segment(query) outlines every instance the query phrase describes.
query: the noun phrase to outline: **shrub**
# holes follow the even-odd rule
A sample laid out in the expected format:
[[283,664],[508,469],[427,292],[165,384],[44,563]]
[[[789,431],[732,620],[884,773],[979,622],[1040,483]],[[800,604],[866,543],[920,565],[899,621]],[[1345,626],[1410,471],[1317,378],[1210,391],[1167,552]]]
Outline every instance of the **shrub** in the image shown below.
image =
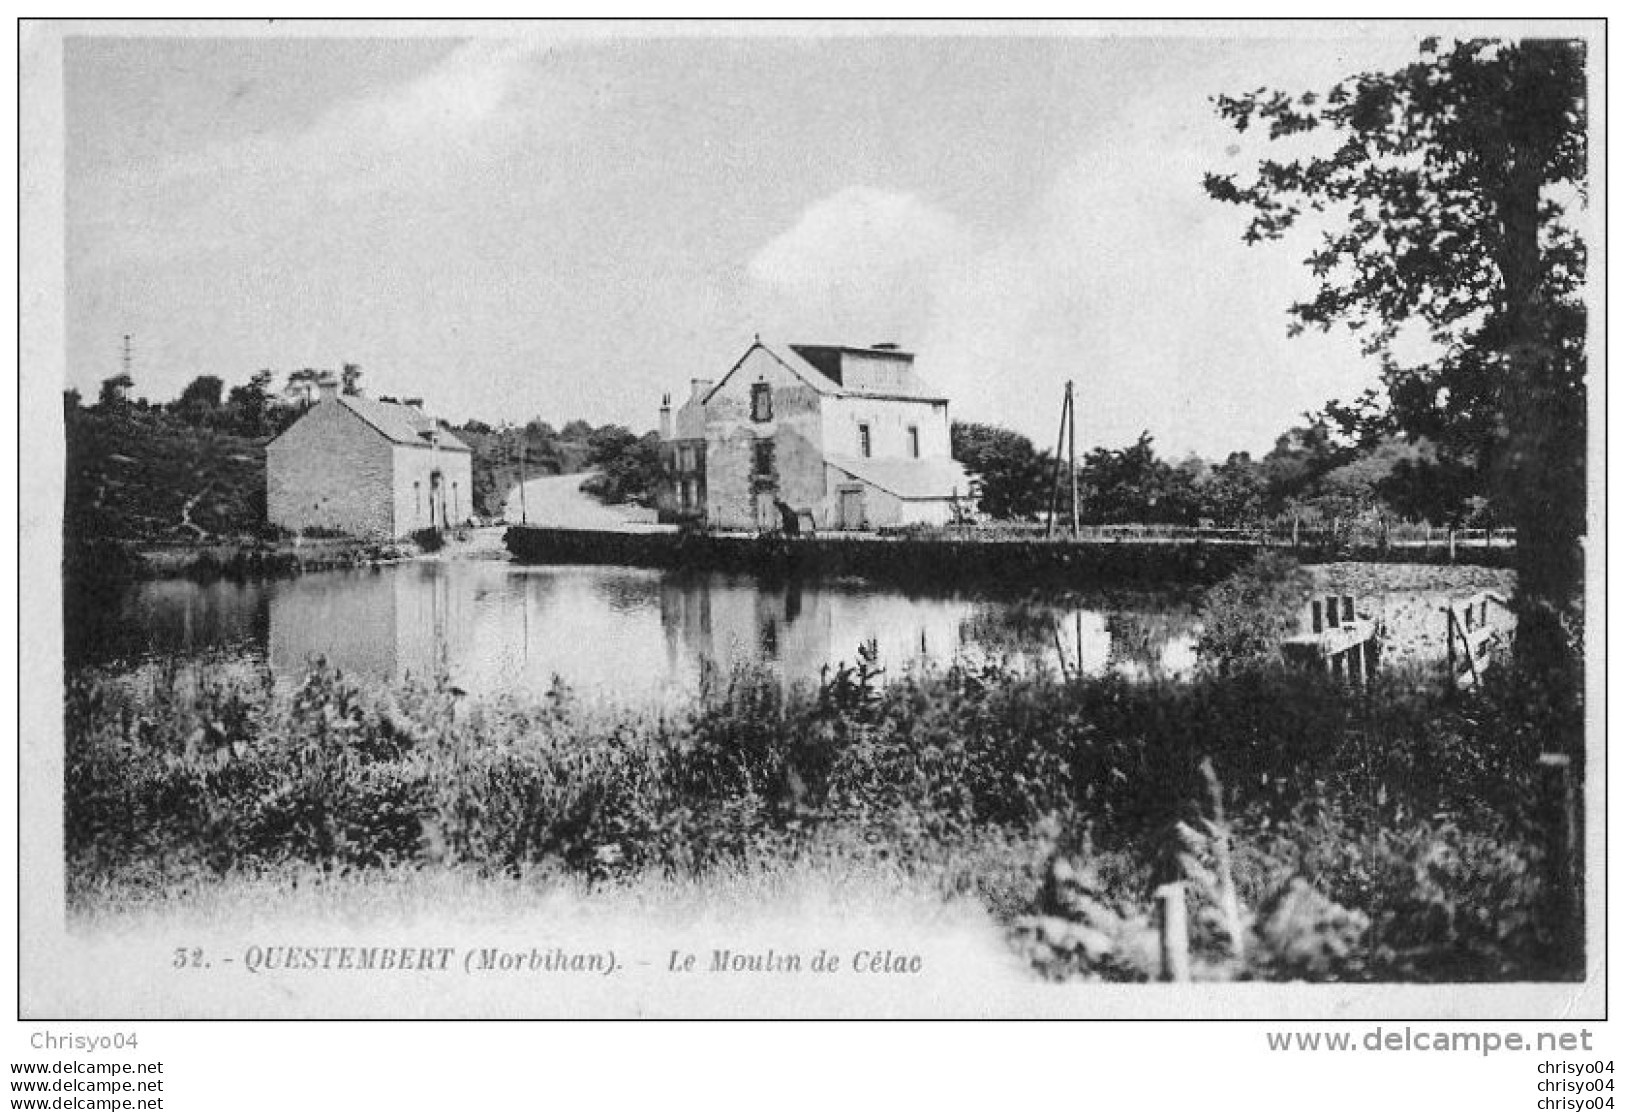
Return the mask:
[[[1010,925],[1017,944],[1046,975],[1130,979],[1153,975],[1146,945],[1152,883],[1173,868],[1191,880],[1193,948],[1206,975],[1351,979],[1508,979],[1572,967],[1542,906],[1541,813],[1533,804],[1533,755],[1548,736],[1542,706],[1492,692],[1447,704],[1429,690],[1387,680],[1354,695],[1317,676],[1267,668],[1161,684],[1020,674],[992,665],[879,677],[865,655],[830,671],[819,688],[788,690],[761,668],[707,673],[698,699],[663,720],[586,713],[562,688],[543,700],[466,696],[443,678],[364,688],[318,660],[294,686],[235,661],[76,674],[68,685],[65,813],[70,892],[81,894],[122,878],[145,885],[167,869],[227,872],[313,865],[334,870],[453,865],[496,873],[555,868],[598,882],[645,871],[685,878],[746,862],[789,862],[811,853],[933,878],[945,894],[976,893]],[[1226,869],[1250,930],[1246,965],[1232,961],[1223,888],[1193,881]]]
[[1254,558],[1247,566],[1208,590],[1200,606],[1202,629],[1195,648],[1201,665],[1220,674],[1279,660],[1280,642],[1296,631],[1297,613],[1309,591],[1309,579],[1291,556],[1268,551]]

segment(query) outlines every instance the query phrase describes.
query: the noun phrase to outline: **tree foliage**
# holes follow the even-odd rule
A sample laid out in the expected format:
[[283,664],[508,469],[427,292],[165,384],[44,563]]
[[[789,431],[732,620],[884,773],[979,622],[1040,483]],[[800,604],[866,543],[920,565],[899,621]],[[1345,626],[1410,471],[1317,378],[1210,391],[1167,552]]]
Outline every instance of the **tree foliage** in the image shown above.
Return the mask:
[[1037,451],[1027,437],[1010,430],[991,425],[955,421],[950,429],[951,453],[981,483],[980,510],[994,518],[1004,520],[1031,518],[1046,507],[1053,465],[1047,454]]
[[[1385,398],[1374,394],[1338,411],[1368,437],[1395,429],[1431,440],[1439,450],[1431,467],[1477,472],[1518,532],[1523,646],[1562,655],[1557,615],[1577,616],[1585,494],[1585,309],[1580,297],[1587,252],[1573,221],[1587,201],[1585,44],[1569,41],[1466,41],[1447,46],[1428,38],[1415,62],[1394,72],[1355,74],[1324,93],[1265,91],[1216,98],[1217,111],[1241,133],[1260,128],[1270,141],[1307,149],[1295,157],[1262,160],[1250,181],[1211,172],[1204,181],[1209,195],[1251,211],[1243,237],[1249,243],[1276,240],[1306,219],[1321,227],[1320,243],[1306,261],[1318,285],[1312,298],[1289,307],[1293,330],[1344,326],[1362,335],[1364,350],[1381,360]],[[1400,339],[1407,330],[1421,330],[1434,354],[1425,360],[1406,359]]]

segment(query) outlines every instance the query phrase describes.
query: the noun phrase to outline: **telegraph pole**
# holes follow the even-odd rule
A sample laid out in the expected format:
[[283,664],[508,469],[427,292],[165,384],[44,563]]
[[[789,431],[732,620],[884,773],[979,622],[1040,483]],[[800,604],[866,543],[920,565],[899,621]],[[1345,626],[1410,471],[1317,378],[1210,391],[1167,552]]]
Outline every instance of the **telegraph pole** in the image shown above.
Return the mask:
[[1054,466],[1052,472],[1052,486],[1045,537],[1053,535],[1061,487],[1061,459],[1063,450],[1066,454],[1070,476],[1070,525],[1071,535],[1076,538],[1079,532],[1079,508],[1076,461],[1076,429],[1074,401],[1074,384],[1070,379],[1066,384],[1060,418]]
[[527,434],[526,427],[522,426],[520,430],[521,435],[520,448],[520,472],[521,480],[519,488],[521,507],[522,524],[528,524],[528,511],[526,501],[526,490]]
[[1070,406],[1070,382],[1067,391],[1063,397],[1054,463],[1052,470],[1052,487],[1045,533],[1046,538],[1053,534],[1061,484],[1061,458],[1065,446],[1068,414]]
[[1076,430],[1074,384],[1070,379],[1066,386],[1066,398],[1065,405],[1068,423],[1068,460],[1070,476],[1071,510],[1070,522],[1072,538],[1077,539],[1079,532],[1079,502],[1076,457]]

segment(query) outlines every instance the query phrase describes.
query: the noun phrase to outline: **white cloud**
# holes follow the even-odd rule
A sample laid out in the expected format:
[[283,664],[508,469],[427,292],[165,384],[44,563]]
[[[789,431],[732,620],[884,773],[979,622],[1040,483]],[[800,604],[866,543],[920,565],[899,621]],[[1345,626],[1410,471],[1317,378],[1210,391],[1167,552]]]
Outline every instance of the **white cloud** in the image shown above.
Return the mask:
[[949,270],[970,250],[971,239],[953,217],[913,195],[860,186],[848,188],[812,204],[792,226],[765,245],[749,263],[749,274],[780,300],[778,307],[763,310],[802,328],[845,335],[873,333],[870,343],[911,325],[917,328],[934,302]]
[[953,216],[911,195],[850,188],[813,204],[792,227],[765,246],[750,264],[750,275],[789,301],[775,305],[777,332],[836,328],[834,339],[856,342],[895,338],[919,353],[921,369],[954,399],[956,415],[1016,427],[1042,443],[1050,441],[1064,381],[1078,381],[1080,446],[1123,445],[1148,428],[1163,452],[1222,454],[1232,449],[1265,447],[1303,411],[1359,389],[1372,371],[1339,336],[1286,340],[1286,307],[1309,291],[1302,242],[1247,248],[1240,241],[1243,213],[1208,199],[1201,185],[1204,170],[1221,169],[1235,140],[1199,94],[1163,95],[1152,92],[1135,99],[1134,110],[1099,132],[1028,210],[1014,213],[995,234],[970,235]]

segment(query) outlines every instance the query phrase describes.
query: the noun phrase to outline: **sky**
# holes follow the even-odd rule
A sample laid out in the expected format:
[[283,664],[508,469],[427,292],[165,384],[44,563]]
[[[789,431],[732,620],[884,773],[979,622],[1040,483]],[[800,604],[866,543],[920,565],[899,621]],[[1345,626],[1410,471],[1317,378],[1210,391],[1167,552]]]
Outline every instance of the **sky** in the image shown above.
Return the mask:
[[793,36],[551,37],[546,29],[460,39],[74,37],[65,42],[67,379],[89,397],[119,367],[122,336],[131,334],[136,394],[163,401],[203,373],[237,384],[257,370],[361,364],[368,393],[424,397],[430,410],[455,421],[589,420],[653,429],[662,393],[683,397],[692,378],[720,378],[759,335],[766,341],[902,345],[960,419],[1004,424],[1052,446],[1065,381],[1076,380],[1079,447],[1124,446],[1147,430],[1165,455],[1262,452],[1304,412],[1376,384],[1376,369],[1345,333],[1287,338],[1287,306],[1313,289],[1303,261],[1312,240],[1245,247],[1243,212],[1204,195],[1203,172],[1244,172],[1269,150],[1218,120],[1209,98],[1268,86],[1300,91],[1415,58],[1415,37],[1387,24],[1380,39],[1321,24],[1308,39],[959,34]]

